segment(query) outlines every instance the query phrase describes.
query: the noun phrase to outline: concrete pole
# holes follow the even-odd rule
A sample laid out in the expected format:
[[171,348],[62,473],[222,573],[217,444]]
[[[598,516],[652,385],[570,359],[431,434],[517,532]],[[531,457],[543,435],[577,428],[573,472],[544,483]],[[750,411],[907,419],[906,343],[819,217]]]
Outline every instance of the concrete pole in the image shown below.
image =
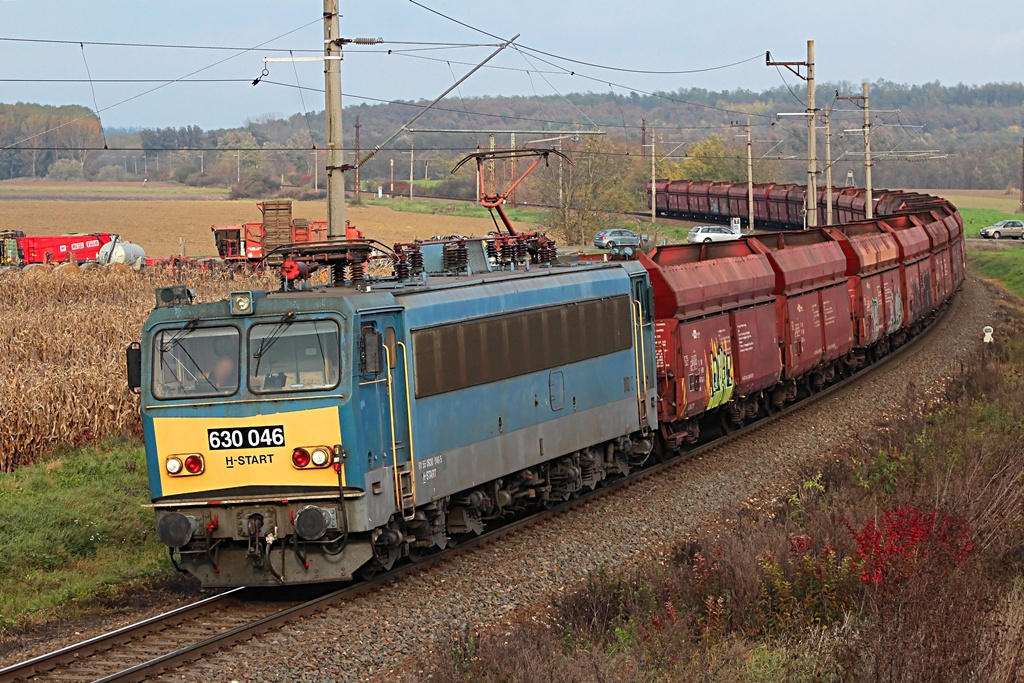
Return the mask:
[[826,133],[826,165],[825,169],[827,202],[826,207],[826,224],[830,226],[833,225],[833,205],[832,182],[831,138],[830,119],[830,111],[826,106],[824,114]]
[[355,183],[354,194],[356,204],[361,204],[360,192],[361,188],[360,168],[358,164],[361,155],[360,144],[360,118],[357,114],[354,128],[355,132],[355,159],[356,163],[355,174]]
[[[495,194],[497,194],[495,176],[495,162],[493,156],[489,159],[489,167],[491,187]],[[489,139],[490,152],[495,152],[495,141],[494,134],[490,132]]]
[[814,40],[807,40],[807,94],[808,148],[808,172],[806,205],[808,214],[807,223],[809,227],[817,227],[817,198],[816,175],[817,171],[816,148],[816,123],[815,90]]
[[873,219],[873,205],[872,182],[871,171],[872,167],[870,145],[870,135],[869,92],[869,86],[868,82],[863,82],[862,89],[864,120],[865,160],[865,210],[867,219]]
[[390,161],[390,189],[389,196],[393,198],[394,192],[394,160],[393,157]]
[[651,222],[656,224],[656,193],[656,168],[655,145],[655,137],[653,128],[652,127],[650,140],[651,154]]
[[748,116],[746,131],[747,165],[748,222],[748,233],[753,234],[755,230],[755,218],[753,190],[752,161],[752,146],[750,117]]
[[[558,193],[559,198],[558,200],[559,212],[562,213],[563,201],[563,174],[561,156],[558,156]],[[558,152],[562,152],[562,144],[561,140],[557,140]],[[1022,199],[1022,207],[1024,207],[1024,199]],[[1023,175],[1021,179],[1024,179]]]
[[414,167],[414,141],[410,140],[410,160],[409,183],[409,199],[412,200],[413,198]]
[[[516,157],[512,156],[510,160],[511,170],[510,174],[511,176],[510,182],[515,182],[517,177],[516,172],[517,170]],[[515,134],[513,131],[510,135],[510,149],[515,150],[516,146],[515,139]],[[509,197],[509,206],[515,206],[515,191],[514,188]]]
[[324,26],[324,66],[327,133],[327,199],[328,239],[344,239],[346,234],[345,229],[345,202],[344,191],[342,113],[340,24],[339,17],[338,0],[324,0],[323,6]]

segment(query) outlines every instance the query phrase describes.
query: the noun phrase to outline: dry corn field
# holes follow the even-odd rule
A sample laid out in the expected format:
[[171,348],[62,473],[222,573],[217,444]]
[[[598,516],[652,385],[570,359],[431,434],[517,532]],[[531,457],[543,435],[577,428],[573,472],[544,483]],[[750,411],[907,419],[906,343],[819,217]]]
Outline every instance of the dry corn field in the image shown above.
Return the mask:
[[[222,201],[145,199],[117,201],[0,201],[0,230],[22,230],[28,235],[51,235],[72,232],[112,232],[142,247],[149,257],[177,255],[180,248],[179,239],[185,239],[185,253],[190,257],[217,256],[214,239],[210,229],[212,225],[230,225],[242,222],[260,222],[261,216],[254,200]],[[395,211],[386,206],[348,206],[346,218],[369,237],[388,244],[429,238],[434,235],[485,235],[495,227],[490,218],[475,218]],[[326,220],[325,202],[297,202],[293,204],[293,217],[315,220]],[[524,230],[536,229],[535,225],[524,223],[517,226]]]
[[54,270],[41,268],[22,273],[14,270],[0,275],[0,313],[5,323],[0,332],[0,353],[5,367],[0,377],[0,402],[3,406],[3,418],[0,422],[0,471],[8,472],[55,450],[95,439],[140,432],[137,398],[127,390],[125,347],[139,339],[141,328],[153,305],[155,287],[181,282],[196,290],[200,301],[209,301],[241,288],[276,286],[272,276],[242,280],[223,279],[200,271],[165,272],[154,270],[138,272],[116,267],[84,270],[62,265]]

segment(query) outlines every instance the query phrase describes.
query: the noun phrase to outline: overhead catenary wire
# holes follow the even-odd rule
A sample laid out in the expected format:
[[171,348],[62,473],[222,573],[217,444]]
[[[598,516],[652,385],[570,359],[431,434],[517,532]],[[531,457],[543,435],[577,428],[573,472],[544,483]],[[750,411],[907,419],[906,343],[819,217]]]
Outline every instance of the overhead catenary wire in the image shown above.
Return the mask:
[[[123,42],[109,41],[90,41],[34,38],[12,37],[0,37],[0,42],[79,45],[134,48],[178,49],[189,50],[230,51],[246,51],[253,48],[248,47],[213,45],[176,44]],[[381,41],[387,44],[443,47],[458,48],[487,47],[494,45],[486,43],[455,43],[412,41]],[[291,52],[320,54],[323,50],[309,49],[283,48],[270,48],[259,46],[265,52]],[[322,19],[318,19],[300,28],[305,28],[313,23],[319,23]]]

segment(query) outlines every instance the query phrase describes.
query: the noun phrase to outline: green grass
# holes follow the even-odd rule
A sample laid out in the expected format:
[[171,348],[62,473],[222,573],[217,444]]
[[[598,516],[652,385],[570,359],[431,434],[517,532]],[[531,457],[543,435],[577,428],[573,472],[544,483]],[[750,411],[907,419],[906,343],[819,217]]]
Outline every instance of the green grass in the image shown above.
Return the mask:
[[170,573],[164,548],[156,542],[152,510],[142,507],[149,499],[144,451],[140,442],[118,441],[56,455],[8,474],[0,473],[0,624],[1,631],[76,613],[93,600],[116,598],[123,588]]
[[[367,205],[387,207],[399,211],[418,213],[446,215],[460,217],[485,218],[489,217],[489,211],[478,204],[467,202],[447,202],[423,199],[416,199],[410,200],[396,197],[392,199],[380,199],[372,198],[363,200]],[[542,222],[544,215],[543,211],[509,208],[504,209],[513,222],[538,223]]]
[[1022,216],[994,209],[958,208],[963,218],[965,234],[968,237],[978,237],[980,230],[985,227],[990,226],[999,221],[1011,219],[1020,219]]
[[968,250],[967,255],[968,266],[976,272],[987,278],[999,281],[1005,287],[1020,296],[1024,296],[1024,249],[1009,249],[1011,250],[991,251]]

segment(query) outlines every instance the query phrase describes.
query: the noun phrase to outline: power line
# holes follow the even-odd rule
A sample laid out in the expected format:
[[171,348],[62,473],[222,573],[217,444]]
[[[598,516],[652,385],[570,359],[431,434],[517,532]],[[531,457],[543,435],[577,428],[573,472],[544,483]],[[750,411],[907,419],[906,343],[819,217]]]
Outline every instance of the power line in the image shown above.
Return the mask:
[[[93,41],[0,37],[0,42],[79,45],[143,48],[225,51],[251,51],[251,47],[179,44],[145,43],[117,42],[113,41]],[[425,46],[435,46],[446,48],[494,47],[490,44],[478,43],[458,43],[407,41],[381,41],[387,44]],[[263,48],[267,52],[287,52],[320,54],[322,50],[309,49]]]

